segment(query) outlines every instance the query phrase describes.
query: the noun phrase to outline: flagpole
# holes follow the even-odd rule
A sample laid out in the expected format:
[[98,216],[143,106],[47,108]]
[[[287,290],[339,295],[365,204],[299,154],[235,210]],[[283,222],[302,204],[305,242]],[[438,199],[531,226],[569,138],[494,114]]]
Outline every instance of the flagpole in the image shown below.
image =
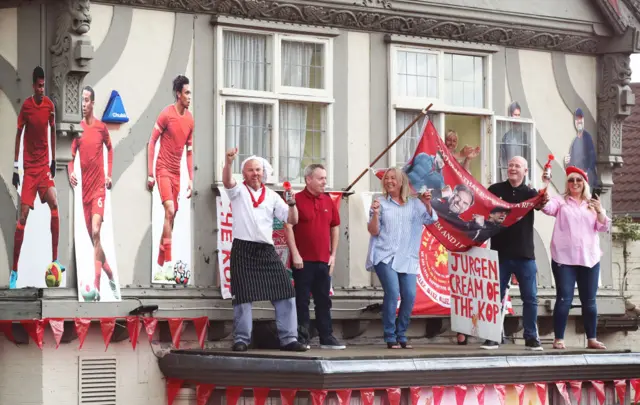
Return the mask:
[[375,164],[393,145],[399,141],[401,137],[405,135],[413,125],[414,125],[429,111],[433,104],[431,103],[417,115],[415,119],[384,149],[370,164],[367,168],[363,170],[360,174],[348,187],[343,190],[344,192],[348,192]]

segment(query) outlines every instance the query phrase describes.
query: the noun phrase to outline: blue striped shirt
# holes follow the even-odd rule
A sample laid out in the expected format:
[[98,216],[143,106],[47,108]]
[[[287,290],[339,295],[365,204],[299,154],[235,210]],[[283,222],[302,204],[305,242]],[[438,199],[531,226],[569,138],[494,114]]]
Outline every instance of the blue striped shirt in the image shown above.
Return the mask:
[[[366,266],[367,270],[374,271],[374,266],[381,262],[388,263],[393,259],[392,268],[399,273],[418,274],[418,254],[424,225],[429,225],[437,221],[438,217],[436,211],[432,209],[432,215],[429,215],[424,204],[418,198],[410,198],[406,204],[401,205],[389,198],[380,197],[379,230],[379,235],[370,237],[369,249]],[[371,208],[369,219],[374,215]]]

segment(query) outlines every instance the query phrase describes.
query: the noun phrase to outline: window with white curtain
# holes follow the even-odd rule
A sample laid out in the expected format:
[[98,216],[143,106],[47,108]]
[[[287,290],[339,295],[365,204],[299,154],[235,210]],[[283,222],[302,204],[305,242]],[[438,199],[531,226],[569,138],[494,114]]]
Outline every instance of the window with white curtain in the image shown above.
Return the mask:
[[254,154],[267,158],[274,168],[275,176],[271,181],[278,183],[288,181],[297,184],[304,184],[303,174],[304,168],[311,163],[320,163],[330,167],[331,160],[332,80],[332,43],[330,38],[248,30],[240,30],[218,27],[218,43],[222,43],[218,64],[217,93],[223,125],[218,125],[218,131],[224,131],[218,137],[219,159],[224,160],[223,156],[226,149],[237,146],[239,150],[239,156],[234,166],[234,174],[240,175],[240,162],[245,158]]
[[[445,114],[485,116],[493,116],[487,96],[490,83],[490,58],[488,53],[475,50],[462,50],[438,49],[432,47],[401,43],[391,43],[389,50],[390,65],[389,82],[390,113],[389,138],[390,142],[408,126],[424,107],[433,104],[428,116],[434,123],[441,136],[444,136]],[[394,146],[390,158],[390,165],[400,167],[410,160],[414,153],[424,125],[424,119],[420,119]]]

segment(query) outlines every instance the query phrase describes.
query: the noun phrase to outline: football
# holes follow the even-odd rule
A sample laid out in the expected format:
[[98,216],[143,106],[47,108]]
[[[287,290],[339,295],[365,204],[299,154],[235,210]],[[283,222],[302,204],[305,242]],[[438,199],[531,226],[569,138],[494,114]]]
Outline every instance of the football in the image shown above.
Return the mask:
[[80,287],[80,292],[84,302],[91,302],[99,300],[97,291],[95,289],[90,283],[83,283]]
[[58,287],[61,285],[62,277],[62,271],[57,263],[52,262],[48,266],[45,273],[45,280],[47,287]]
[[174,267],[174,279],[176,284],[188,285],[190,276],[190,271],[187,266],[187,264],[181,261],[177,261]]

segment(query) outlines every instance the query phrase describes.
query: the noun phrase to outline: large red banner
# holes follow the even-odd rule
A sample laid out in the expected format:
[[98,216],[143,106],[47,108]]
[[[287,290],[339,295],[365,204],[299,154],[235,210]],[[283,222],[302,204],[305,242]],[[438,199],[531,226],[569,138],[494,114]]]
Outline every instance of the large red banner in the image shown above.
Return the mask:
[[507,203],[491,193],[465,170],[448,149],[438,134],[431,121],[428,120],[413,157],[403,169],[408,175],[413,191],[420,192],[431,189],[432,197],[432,207],[438,213],[439,220],[426,228],[448,251],[463,252],[474,246],[480,246],[487,240],[505,228],[520,220],[540,202],[542,193],[533,198],[517,204]]

